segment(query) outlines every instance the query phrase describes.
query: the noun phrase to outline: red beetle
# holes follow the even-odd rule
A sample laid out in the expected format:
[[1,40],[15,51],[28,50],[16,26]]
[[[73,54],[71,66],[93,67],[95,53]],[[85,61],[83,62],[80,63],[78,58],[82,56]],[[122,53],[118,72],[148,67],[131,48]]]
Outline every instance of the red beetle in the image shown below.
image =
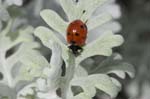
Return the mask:
[[88,32],[86,24],[80,20],[74,20],[74,21],[70,23],[67,29],[67,41],[69,45],[70,43],[69,47],[75,55],[81,54],[80,53],[82,50],[82,46],[85,45],[86,40],[87,36],[87,30]]

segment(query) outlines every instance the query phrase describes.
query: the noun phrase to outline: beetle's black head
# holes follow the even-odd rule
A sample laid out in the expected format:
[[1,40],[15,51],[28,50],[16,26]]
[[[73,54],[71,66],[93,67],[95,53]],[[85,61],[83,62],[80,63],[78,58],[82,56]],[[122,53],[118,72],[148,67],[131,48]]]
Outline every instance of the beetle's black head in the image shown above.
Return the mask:
[[71,50],[75,56],[76,56],[80,55],[83,50],[82,47],[81,47],[73,44],[69,46],[68,46],[70,50],[71,48]]

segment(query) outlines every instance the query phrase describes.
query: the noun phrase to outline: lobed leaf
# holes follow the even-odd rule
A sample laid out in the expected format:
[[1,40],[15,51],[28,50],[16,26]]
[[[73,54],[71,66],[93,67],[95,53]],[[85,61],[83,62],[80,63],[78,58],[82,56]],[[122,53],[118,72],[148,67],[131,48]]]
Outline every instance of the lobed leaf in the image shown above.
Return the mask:
[[113,34],[114,33],[109,32],[107,33],[105,33],[102,35],[96,40],[89,44],[83,47],[83,51],[84,50],[80,56],[76,58],[78,59],[76,61],[78,65],[81,61],[82,61],[87,58],[95,55],[99,55],[110,56],[112,53],[112,48],[120,45],[123,43],[123,39],[122,36]]
[[106,73],[104,74],[114,73],[118,76],[123,79],[125,78],[125,73],[126,73],[131,77],[133,78],[135,75],[135,71],[134,67],[130,64],[122,61],[122,60],[119,59],[115,60],[115,56],[113,54],[112,56],[105,60],[98,66],[93,71],[93,73]]
[[[83,90],[84,95],[88,95],[92,98],[96,93],[96,89],[94,88],[97,88],[104,92],[108,94],[113,98],[116,97],[117,94],[120,90],[120,88],[114,84],[110,78],[108,78],[110,77],[104,74],[93,74],[95,75],[90,75],[86,77],[81,77],[75,78],[71,81],[71,85],[76,86],[80,86]],[[82,93],[81,95],[83,95]]]
[[20,68],[19,76],[22,81],[22,79],[25,80],[32,80],[34,78],[43,76],[43,71],[44,67],[50,67],[49,63],[47,61],[39,52],[33,51],[27,51],[25,54],[24,52],[24,56],[23,54],[19,61],[24,65]]
[[88,76],[88,72],[81,66],[80,65],[76,67],[75,73],[75,77],[83,77]]
[[[80,11],[80,15],[77,16],[80,16],[76,18],[82,18],[80,19],[84,21],[84,22],[89,19],[92,15],[93,13],[96,9],[97,8],[101,5],[105,3],[107,0],[80,0],[78,4],[78,9],[77,9],[79,13]],[[85,11],[85,13],[82,12]]]
[[73,0],[59,0],[62,7],[66,14],[67,14],[69,21],[73,21],[73,20],[77,19],[77,16],[79,12],[77,11],[75,3],[74,4]]
[[[10,33],[14,34],[10,30],[12,21],[10,20],[5,29],[1,32],[0,37],[0,67],[2,71],[1,72],[4,77],[3,78],[0,82],[1,83],[6,85],[12,88],[14,88],[19,81],[17,78],[21,75],[15,75],[18,73],[14,72],[14,67],[15,69],[15,71],[19,72],[18,63],[24,62],[21,60],[24,55],[29,55],[28,58],[26,56],[26,59],[31,58],[29,56],[33,54],[31,52],[35,53],[36,51],[33,49],[39,47],[39,44],[38,44],[34,42],[33,43],[33,39],[32,34],[33,28],[30,26],[24,29],[20,29],[19,31],[19,35],[16,35],[16,37],[14,41],[11,37],[12,35]],[[6,57],[6,55],[7,51],[11,50],[14,46],[16,49],[11,55]],[[37,56],[35,55],[33,58],[34,58]],[[18,51],[17,49],[18,46]],[[28,53],[29,52],[31,53]]]
[[62,35],[63,35],[64,39],[66,36],[66,31],[68,24],[68,23],[63,20],[57,13],[51,10],[46,9],[42,11],[41,12],[40,14],[41,16],[47,24]]
[[111,20],[113,18],[108,14],[102,14],[104,15],[100,15],[95,17],[88,20],[87,25],[89,31],[98,27],[99,26],[103,25],[105,23]]
[[67,61],[69,57],[68,54],[68,49],[66,45],[59,40],[59,38],[57,38],[53,32],[49,29],[45,27],[39,26],[41,27],[36,28],[34,32],[35,36],[37,36],[42,42],[45,46],[51,49],[52,49],[52,46],[50,42],[48,41],[52,41],[57,43],[61,46],[62,50],[62,58],[66,61]]

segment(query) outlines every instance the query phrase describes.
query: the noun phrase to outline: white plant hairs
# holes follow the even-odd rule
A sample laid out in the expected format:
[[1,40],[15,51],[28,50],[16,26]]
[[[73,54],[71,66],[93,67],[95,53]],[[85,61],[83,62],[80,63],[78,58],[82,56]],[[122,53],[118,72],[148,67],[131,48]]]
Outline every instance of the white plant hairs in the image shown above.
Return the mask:
[[[99,92],[100,95],[107,94],[111,98],[115,98],[121,89],[121,83],[114,77],[107,75],[113,73],[124,80],[126,72],[130,77],[134,77],[135,72],[133,66],[130,64],[122,61],[121,55],[117,53],[113,53],[112,47],[113,48],[121,45],[124,41],[123,37],[121,35],[114,33],[121,29],[119,23],[114,20],[120,17],[119,7],[114,3],[114,0],[57,0],[58,5],[62,7],[66,15],[66,21],[57,13],[53,10],[49,9],[45,9],[40,11],[40,15],[44,21],[48,24],[49,27],[43,26],[39,26],[35,28],[29,24],[25,27],[19,28],[19,24],[29,23],[24,20],[20,22],[20,23],[14,26],[14,18],[11,17],[7,11],[8,6],[12,5],[16,5],[21,6],[23,2],[22,0],[7,0],[5,1],[1,1],[1,5],[6,3],[7,7],[0,7],[0,74],[2,77],[0,80],[0,99],[91,99]],[[86,44],[83,48],[83,52],[79,56],[75,56],[70,50],[65,40],[66,38],[66,30],[69,23],[76,19],[80,19],[84,22],[87,21],[88,35]],[[96,66],[95,73],[90,74],[88,70],[82,66],[81,62],[91,57],[96,55],[108,57],[100,64]],[[41,54],[39,50],[42,46],[46,47],[51,54],[51,58],[47,59],[44,55]],[[14,50],[12,54],[7,56],[7,54],[10,50]],[[6,22],[6,26],[2,24],[3,21]],[[116,13],[113,13],[112,9],[115,9]],[[60,38],[54,34],[58,34],[61,38]],[[38,10],[37,8],[36,15],[38,15]],[[17,30],[16,33],[11,30]],[[65,65],[65,69],[61,68]],[[13,26],[16,29],[12,29]],[[42,7],[40,5],[40,10]],[[37,42],[40,41],[41,43]]]

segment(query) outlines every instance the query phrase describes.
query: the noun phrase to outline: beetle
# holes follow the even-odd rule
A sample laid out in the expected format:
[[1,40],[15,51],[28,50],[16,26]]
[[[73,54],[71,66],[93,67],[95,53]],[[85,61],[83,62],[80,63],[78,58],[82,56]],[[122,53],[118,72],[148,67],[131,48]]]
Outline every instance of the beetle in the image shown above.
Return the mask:
[[79,20],[75,20],[71,22],[68,26],[66,35],[67,41],[67,43],[70,45],[68,47],[72,50],[73,54],[78,55],[83,51],[82,47],[86,44],[87,34],[88,30],[86,24],[80,20],[78,19]]

